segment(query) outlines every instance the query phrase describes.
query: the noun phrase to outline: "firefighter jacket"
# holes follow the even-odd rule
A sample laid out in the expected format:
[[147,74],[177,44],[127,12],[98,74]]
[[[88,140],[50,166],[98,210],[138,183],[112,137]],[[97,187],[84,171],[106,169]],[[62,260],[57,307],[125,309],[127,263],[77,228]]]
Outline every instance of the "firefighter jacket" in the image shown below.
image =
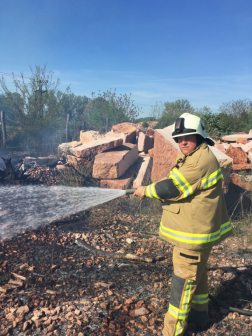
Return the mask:
[[160,225],[160,237],[166,240],[176,246],[192,250],[197,250],[213,246],[218,244],[231,234],[232,228],[228,216],[222,188],[222,173],[218,161],[205,142],[204,142],[192,152],[184,156],[179,154],[175,165],[171,169],[169,177],[141,189],[141,196],[165,200],[163,207],[163,213]]

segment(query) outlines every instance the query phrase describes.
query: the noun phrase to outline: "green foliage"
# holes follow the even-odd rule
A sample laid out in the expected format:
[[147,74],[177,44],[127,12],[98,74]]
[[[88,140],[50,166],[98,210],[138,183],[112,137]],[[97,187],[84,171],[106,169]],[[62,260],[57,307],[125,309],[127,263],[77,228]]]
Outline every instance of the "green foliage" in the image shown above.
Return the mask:
[[[110,129],[112,125],[128,121],[133,121],[139,114],[140,110],[131,99],[131,95],[116,95],[116,90],[96,94],[92,93],[91,99],[85,96],[77,96],[71,93],[69,86],[64,93],[58,90],[60,83],[59,79],[53,82],[53,71],[46,72],[46,64],[44,67],[36,66],[34,70],[31,68],[31,77],[27,80],[21,72],[18,80],[13,74],[13,82],[16,92],[11,92],[7,86],[3,76],[0,80],[0,84],[3,94],[0,95],[0,109],[5,111],[8,130],[7,135],[7,144],[13,146],[22,146],[28,149],[32,149],[38,146],[52,148],[53,143],[58,144],[62,142],[70,141],[79,139],[80,130],[87,130],[97,128],[101,128],[105,129],[107,117],[108,119],[108,126]],[[65,134],[67,115],[69,115],[68,139]]]
[[247,100],[242,100],[232,101],[227,103],[223,103],[219,108],[220,112],[219,114],[222,133],[227,134],[245,131],[247,134],[252,127],[252,101]]
[[153,119],[153,121],[155,121],[161,118],[162,115],[165,109],[165,107],[163,103],[161,102],[157,102],[153,105],[151,105],[151,110],[150,114]]
[[149,127],[148,123],[147,122],[143,122],[142,126],[145,128]]
[[92,106],[92,110],[90,120],[90,126],[99,127],[105,127],[106,125],[106,118],[108,118],[108,125],[109,129],[115,124],[130,121],[129,117],[126,114],[123,108],[117,105],[114,99],[112,98],[108,101],[106,100],[102,97],[97,97],[91,102]]
[[144,118],[139,118],[133,121],[136,123],[145,122],[151,121],[155,121],[157,120],[153,117],[142,117]]
[[198,110],[197,109],[196,115],[198,115],[201,119],[206,130],[208,136],[218,139],[220,137],[221,133],[221,125],[220,118],[219,114],[213,113],[210,109],[209,107],[205,106],[204,107]]
[[[53,80],[53,72],[46,73],[46,66],[42,67],[36,66],[34,72],[31,67],[31,76],[28,82],[22,72],[20,76],[22,79],[17,79],[13,74],[13,82],[16,90],[13,94],[7,87],[3,76],[0,80],[0,84],[4,93],[6,107],[12,112],[7,115],[10,123],[9,115],[12,116],[11,124],[15,126],[15,134],[11,134],[13,139],[19,138],[18,144],[28,147],[33,147],[37,144],[45,144],[57,138],[59,130],[62,126],[61,101],[64,94],[57,90],[60,83],[58,79],[55,83]],[[69,88],[65,91],[69,93]]]
[[165,108],[162,114],[157,127],[159,128],[163,128],[168,126],[174,123],[176,119],[180,117],[180,115],[187,112],[190,113],[194,113],[194,109],[190,104],[188,100],[182,100],[177,100],[174,102],[165,102],[164,105]]

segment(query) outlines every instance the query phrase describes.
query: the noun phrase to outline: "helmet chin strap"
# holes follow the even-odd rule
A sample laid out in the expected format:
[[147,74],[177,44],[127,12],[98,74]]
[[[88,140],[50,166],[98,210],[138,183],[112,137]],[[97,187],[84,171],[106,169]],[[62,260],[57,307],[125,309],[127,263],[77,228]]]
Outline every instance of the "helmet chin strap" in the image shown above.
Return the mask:
[[206,141],[201,135],[197,134],[196,135],[197,143],[197,147],[201,145],[202,143]]

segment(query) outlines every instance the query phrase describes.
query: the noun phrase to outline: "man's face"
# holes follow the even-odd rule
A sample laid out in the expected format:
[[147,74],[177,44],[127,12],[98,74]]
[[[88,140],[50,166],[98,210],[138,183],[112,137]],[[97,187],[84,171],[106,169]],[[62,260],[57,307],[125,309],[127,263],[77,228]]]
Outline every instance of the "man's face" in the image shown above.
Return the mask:
[[181,151],[184,155],[186,155],[192,152],[197,146],[197,142],[196,135],[194,134],[192,135],[187,135],[179,137],[178,136],[178,141],[179,147]]

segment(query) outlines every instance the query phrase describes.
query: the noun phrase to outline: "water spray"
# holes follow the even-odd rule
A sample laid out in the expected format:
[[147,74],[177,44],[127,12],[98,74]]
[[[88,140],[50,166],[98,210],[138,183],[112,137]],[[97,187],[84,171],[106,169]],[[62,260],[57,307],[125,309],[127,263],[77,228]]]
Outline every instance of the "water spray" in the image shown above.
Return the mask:
[[7,238],[11,238],[19,234],[24,232],[28,229],[36,229],[44,225],[48,225],[54,221],[78,213],[87,209],[112,200],[121,196],[134,193],[136,189],[121,190],[115,189],[109,189],[90,187],[44,186],[28,185],[30,186],[1,186],[0,191],[0,241]]

